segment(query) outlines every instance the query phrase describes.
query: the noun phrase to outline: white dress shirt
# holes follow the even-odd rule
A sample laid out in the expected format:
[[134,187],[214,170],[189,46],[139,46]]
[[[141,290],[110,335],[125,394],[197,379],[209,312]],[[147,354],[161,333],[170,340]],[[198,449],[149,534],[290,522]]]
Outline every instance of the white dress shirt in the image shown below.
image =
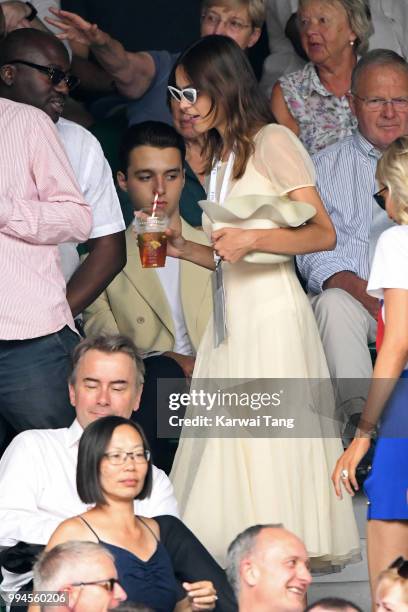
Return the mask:
[[[112,176],[112,172],[98,141],[90,132],[83,127],[71,121],[60,118],[56,125],[57,130],[86,202],[91,208],[93,221],[90,239],[109,235],[125,230],[125,225],[120,205]],[[79,265],[79,256],[76,248],[78,243],[63,243],[59,248],[63,273],[67,282]]]
[[[65,519],[84,513],[91,507],[81,501],[76,490],[76,471],[78,444],[83,430],[76,419],[69,428],[25,431],[16,436],[4,453],[0,462],[0,547],[10,547],[21,541],[34,544],[47,544],[54,530]],[[167,514],[178,517],[178,509],[171,482],[163,471],[153,466],[153,484],[151,496],[143,500],[135,500],[135,514],[149,517]],[[20,587],[31,579],[31,573],[18,576],[2,569],[4,579],[1,585],[2,590],[13,590]]]
[[174,346],[172,350],[183,355],[194,355],[193,348],[188,333],[183,310],[181,298],[180,281],[180,260],[172,257],[168,257],[164,267],[155,269],[168,301],[174,323],[175,335]]

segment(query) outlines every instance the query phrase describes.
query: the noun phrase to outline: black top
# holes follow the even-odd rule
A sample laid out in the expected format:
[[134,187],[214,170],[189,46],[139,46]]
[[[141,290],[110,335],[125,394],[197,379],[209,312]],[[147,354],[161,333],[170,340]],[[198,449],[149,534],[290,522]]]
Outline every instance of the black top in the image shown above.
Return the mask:
[[219,612],[237,612],[238,608],[234,594],[224,571],[196,537],[178,518],[168,515],[154,517],[160,528],[160,535],[161,541],[166,548],[172,562],[174,572],[179,583],[194,582],[202,580],[210,580],[215,586],[218,598],[215,610]]
[[[148,560],[144,561],[127,549],[102,541],[94,530],[83,517],[79,517],[85,523],[101,544],[111,552],[114,557],[120,583],[127,595],[128,600],[137,603],[141,603],[152,608],[157,612],[168,612],[173,610],[180,596],[179,588],[175,578],[169,556],[164,546],[156,537],[154,533],[150,528],[140,517],[136,517],[152,534],[157,543],[156,550]],[[181,598],[185,597],[183,592]]]

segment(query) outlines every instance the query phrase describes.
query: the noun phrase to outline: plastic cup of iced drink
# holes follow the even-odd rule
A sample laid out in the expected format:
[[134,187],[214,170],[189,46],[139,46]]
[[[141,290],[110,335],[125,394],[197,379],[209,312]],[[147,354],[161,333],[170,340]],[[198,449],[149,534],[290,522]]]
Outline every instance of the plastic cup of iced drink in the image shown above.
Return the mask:
[[144,209],[135,217],[134,224],[137,234],[138,243],[141,262],[143,268],[156,268],[165,266],[167,247],[167,237],[164,232],[168,226],[169,220],[164,210],[157,207],[156,209]]

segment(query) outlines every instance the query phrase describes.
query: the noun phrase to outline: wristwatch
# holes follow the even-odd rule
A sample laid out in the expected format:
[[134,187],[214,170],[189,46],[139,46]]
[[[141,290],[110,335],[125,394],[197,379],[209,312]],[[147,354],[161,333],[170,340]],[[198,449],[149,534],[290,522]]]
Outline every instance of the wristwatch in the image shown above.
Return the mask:
[[26,20],[30,22],[36,17],[38,12],[36,8],[29,2],[25,2],[25,4],[29,7],[30,11],[30,13],[25,18]]

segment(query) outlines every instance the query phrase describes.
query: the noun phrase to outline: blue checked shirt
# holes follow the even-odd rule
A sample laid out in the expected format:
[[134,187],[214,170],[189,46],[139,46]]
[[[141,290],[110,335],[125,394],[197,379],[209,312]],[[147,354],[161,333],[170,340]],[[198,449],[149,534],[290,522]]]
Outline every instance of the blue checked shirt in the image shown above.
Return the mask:
[[323,283],[334,274],[343,271],[351,271],[361,278],[367,280],[369,275],[371,242],[378,237],[380,233],[389,227],[392,223],[371,196],[378,190],[375,175],[378,159],[382,156],[379,151],[358,132],[326,148],[312,157],[316,170],[318,191],[335,227],[337,235],[337,244],[335,250],[317,252],[297,257],[299,271],[307,283],[308,291],[316,294],[321,292]]

